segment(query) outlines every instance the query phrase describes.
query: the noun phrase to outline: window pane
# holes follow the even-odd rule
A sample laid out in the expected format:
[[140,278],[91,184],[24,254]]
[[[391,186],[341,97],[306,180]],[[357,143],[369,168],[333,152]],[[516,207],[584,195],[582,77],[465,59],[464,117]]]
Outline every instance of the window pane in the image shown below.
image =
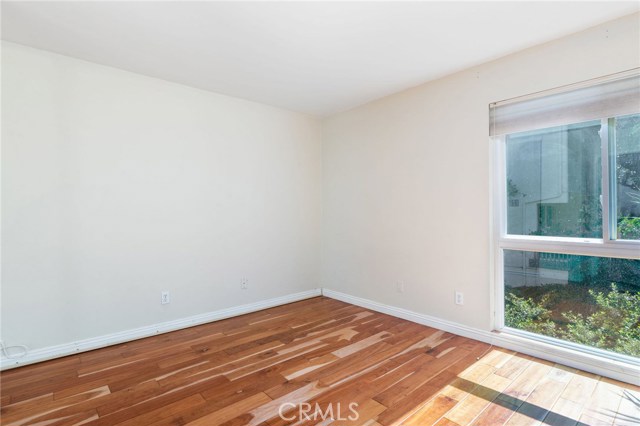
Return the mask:
[[601,155],[600,120],[508,135],[506,140],[507,188],[507,234],[520,235],[560,236],[590,238],[602,238],[601,179]]
[[505,326],[637,357],[640,357],[640,260],[622,259],[535,252],[504,250],[505,307]]
[[616,118],[615,123],[615,159],[616,183],[617,239],[640,239],[640,114]]

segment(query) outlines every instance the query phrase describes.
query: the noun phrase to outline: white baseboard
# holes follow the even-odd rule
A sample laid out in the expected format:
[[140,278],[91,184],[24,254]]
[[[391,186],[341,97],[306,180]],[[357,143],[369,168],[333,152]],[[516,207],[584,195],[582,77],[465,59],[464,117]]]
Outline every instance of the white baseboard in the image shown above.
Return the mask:
[[314,297],[320,296],[322,292],[320,288],[283,296],[257,302],[224,309],[166,322],[123,331],[69,343],[29,351],[25,357],[14,359],[4,357],[0,359],[0,370],[3,370],[38,362],[96,349],[168,332],[253,312],[298,301]]
[[482,330],[423,314],[343,293],[325,288],[322,292],[324,296],[393,316],[476,340],[568,366],[635,385],[640,385],[640,367],[623,362],[607,359],[591,354],[555,345],[505,333],[493,332]]
[[427,315],[328,289],[315,289],[288,295],[166,322],[59,345],[29,351],[26,356],[18,359],[0,358],[0,370],[3,370],[87,351],[219,320],[249,313],[322,295],[331,298],[455,334],[519,352],[636,385],[640,385],[640,367],[626,363],[609,360],[587,353],[504,333],[489,332]]

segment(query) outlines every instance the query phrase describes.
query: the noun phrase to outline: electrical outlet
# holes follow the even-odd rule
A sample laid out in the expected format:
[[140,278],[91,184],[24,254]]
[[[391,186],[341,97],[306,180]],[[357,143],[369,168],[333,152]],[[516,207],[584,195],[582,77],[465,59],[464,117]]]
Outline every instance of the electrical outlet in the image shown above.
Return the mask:
[[455,304],[458,305],[464,305],[464,295],[462,292],[456,291],[455,292]]
[[396,286],[398,294],[399,293],[404,293],[405,289],[404,284],[403,282],[397,282]]
[[247,278],[243,278],[241,281],[240,288],[243,290],[247,290],[248,288],[248,280]]
[[163,291],[161,294],[161,304],[169,304],[170,302],[170,293],[167,291]]

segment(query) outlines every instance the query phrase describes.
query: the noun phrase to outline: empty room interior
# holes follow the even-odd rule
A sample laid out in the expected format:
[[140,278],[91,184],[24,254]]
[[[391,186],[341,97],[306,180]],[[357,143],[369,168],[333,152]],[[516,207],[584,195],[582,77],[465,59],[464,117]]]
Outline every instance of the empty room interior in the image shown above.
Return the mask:
[[0,425],[379,426],[603,426],[640,425],[640,1],[445,1],[1,1],[1,162]]

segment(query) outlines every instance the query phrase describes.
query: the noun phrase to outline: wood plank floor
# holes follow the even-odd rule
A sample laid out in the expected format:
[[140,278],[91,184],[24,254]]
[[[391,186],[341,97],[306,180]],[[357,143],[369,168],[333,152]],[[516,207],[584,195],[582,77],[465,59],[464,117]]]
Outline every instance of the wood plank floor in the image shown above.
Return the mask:
[[6,425],[269,425],[384,425],[448,426],[479,425],[640,425],[640,389],[440,331],[326,298],[320,297],[238,317],[8,371],[1,373],[1,424]]

